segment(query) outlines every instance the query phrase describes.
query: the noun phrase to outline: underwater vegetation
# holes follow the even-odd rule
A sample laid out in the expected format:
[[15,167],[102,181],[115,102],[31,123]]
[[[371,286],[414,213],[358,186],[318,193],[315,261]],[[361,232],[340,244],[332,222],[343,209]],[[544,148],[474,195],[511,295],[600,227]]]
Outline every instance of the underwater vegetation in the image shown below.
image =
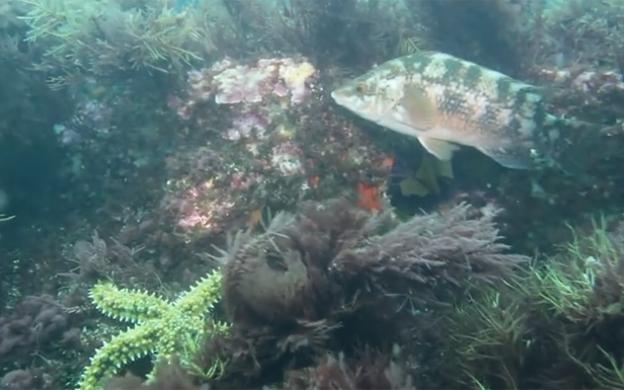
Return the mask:
[[546,262],[538,262],[506,282],[503,288],[482,290],[468,302],[460,306],[450,319],[452,339],[451,348],[458,352],[458,361],[467,385],[479,384],[488,388],[620,388],[624,386],[621,361],[622,353],[621,327],[624,316],[621,299],[624,286],[622,271],[624,252],[621,222],[609,233],[603,220],[586,234],[576,232],[574,240]]
[[[55,199],[61,186],[62,178],[56,171],[62,166],[58,161],[62,153],[54,141],[54,136],[47,131],[55,120],[60,120],[67,112],[68,107],[61,99],[57,100],[55,94],[45,85],[43,76],[35,75],[28,71],[36,55],[24,41],[28,28],[20,18],[28,10],[20,1],[8,0],[0,5],[0,115],[0,186],[1,198],[0,213],[6,213],[9,208],[20,208],[27,214],[36,207],[40,211],[45,208],[32,205],[51,202]],[[40,193],[40,199],[36,200],[29,197],[30,192]],[[41,115],[49,109],[49,114]],[[15,167],[23,167],[21,171]]]
[[[438,50],[472,61],[486,63],[500,71],[513,76],[518,75],[528,58],[524,58],[528,50],[526,38],[529,34],[532,14],[540,2],[534,1],[479,0],[458,2],[429,0],[406,0],[405,5],[410,10],[412,15],[417,15],[419,22],[427,26],[424,32],[424,41]],[[436,21],[431,24],[426,21]]]
[[[594,226],[589,234],[575,240],[549,260],[530,264],[527,257],[502,253],[491,214],[484,214],[463,204],[438,215],[419,216],[401,223],[386,210],[375,216],[347,204],[344,199],[321,203],[304,203],[296,215],[276,214],[260,234],[242,230],[231,238],[227,249],[221,250],[220,261],[224,263],[224,304],[233,328],[222,340],[214,339],[205,343],[202,360],[208,368],[225,355],[230,358],[214,384],[218,387],[253,387],[261,383],[282,383],[278,388],[308,388],[315,385],[341,384],[347,388],[415,388],[422,382],[429,388],[468,387],[505,388],[618,388],[622,386],[618,338],[614,335],[622,321],[621,299],[622,221],[609,231],[604,223]],[[194,375],[180,375],[175,363],[164,371],[178,374],[155,379],[154,386],[173,380],[192,384]],[[444,358],[434,358],[441,344]]]
[[415,302],[434,302],[434,287],[449,292],[453,285],[460,286],[460,280],[467,278],[486,281],[491,281],[501,277],[527,259],[522,256],[500,254],[508,247],[497,242],[499,238],[492,222],[495,213],[480,216],[466,205],[459,205],[441,215],[415,216],[408,221],[399,222],[388,209],[376,215],[368,213],[340,199],[323,204],[308,203],[301,206],[302,211],[295,217],[278,213],[267,226],[266,232],[257,237],[248,238],[249,234],[239,233],[225,254],[224,285],[225,302],[234,323],[240,324],[258,321],[271,323],[290,322],[299,319],[319,321],[322,312],[330,310],[329,302],[343,309],[345,299],[335,300],[322,296],[337,288],[358,291],[357,284],[376,288],[389,294],[409,283]]
[[[259,234],[246,229],[234,235],[218,257],[223,266],[223,294],[225,311],[232,326],[228,335],[207,342],[204,351],[206,363],[222,357],[228,359],[222,374],[215,382],[216,386],[253,387],[282,380],[285,387],[306,388],[317,381],[323,384],[324,366],[334,366],[331,382],[342,376],[356,386],[379,384],[384,388],[401,388],[415,372],[408,371],[406,361],[391,362],[382,355],[396,349],[395,344],[407,346],[407,340],[421,337],[408,329],[429,320],[434,311],[445,306],[443,302],[454,295],[458,298],[464,294],[463,280],[495,283],[529,260],[525,256],[506,254],[492,220],[494,213],[484,215],[466,205],[461,205],[438,215],[417,216],[401,223],[388,208],[374,215],[353,205],[344,198],[323,202],[303,203],[296,214],[280,213],[274,216]],[[372,366],[380,365],[375,371],[358,373],[358,361]],[[385,369],[396,366],[400,372],[390,375]],[[422,358],[408,355],[415,351],[404,351],[406,360]],[[342,351],[339,357],[333,357],[331,351]]]
[[194,61],[201,61],[207,53],[210,34],[205,16],[197,7],[193,12],[173,9],[167,1],[126,3],[119,1],[29,0],[23,2],[30,6],[28,12],[22,18],[29,27],[26,40],[46,47],[36,68],[47,73],[52,87],[59,88],[68,83],[80,81],[87,77],[109,78],[116,77],[128,78],[149,72],[174,73]]
[[[55,389],[344,388],[348,389],[473,388],[484,389],[623,388],[622,263],[624,256],[624,89],[622,53],[624,8],[621,1],[413,0],[201,0],[7,0],[0,3],[0,389]],[[405,137],[405,119],[426,125],[435,122],[438,104],[455,113],[444,128],[459,131],[467,114],[498,119],[451,139]],[[375,102],[390,101],[398,127],[362,109],[336,104],[331,94],[344,85]],[[520,144],[533,123],[549,141],[549,149]],[[518,156],[506,152],[520,150],[532,158],[530,169],[508,169]],[[431,62],[405,77],[387,64],[408,63]],[[511,106],[517,113],[503,122],[518,131],[516,139],[498,127]],[[361,84],[361,75],[381,75],[386,85]],[[462,86],[437,101],[445,83]],[[552,128],[543,128],[537,118],[552,113]],[[413,80],[424,77],[438,81],[419,89]]]

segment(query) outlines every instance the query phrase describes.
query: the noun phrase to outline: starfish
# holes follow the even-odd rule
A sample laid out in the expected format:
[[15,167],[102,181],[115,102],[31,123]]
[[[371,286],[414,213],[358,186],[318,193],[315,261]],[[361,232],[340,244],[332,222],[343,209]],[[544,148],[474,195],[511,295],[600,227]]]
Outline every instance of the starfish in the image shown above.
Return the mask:
[[188,346],[189,340],[197,340],[209,332],[219,333],[227,331],[227,324],[212,322],[212,326],[206,327],[209,313],[221,296],[221,272],[215,271],[200,280],[189,290],[178,297],[175,301],[171,302],[147,292],[135,290],[121,289],[108,282],[96,284],[90,291],[90,298],[98,309],[107,316],[123,321],[134,323],[133,327],[121,332],[97,350],[83,374],[78,386],[78,390],[90,390],[97,389],[102,379],[113,376],[129,363],[152,353],[155,362],[165,359],[169,359],[178,351],[184,351]]

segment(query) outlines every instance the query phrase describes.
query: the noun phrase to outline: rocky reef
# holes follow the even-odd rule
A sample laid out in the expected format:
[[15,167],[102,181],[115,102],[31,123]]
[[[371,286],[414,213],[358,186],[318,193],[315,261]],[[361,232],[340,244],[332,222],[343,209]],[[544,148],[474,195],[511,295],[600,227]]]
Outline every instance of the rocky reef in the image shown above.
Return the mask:
[[[464,4],[432,0],[292,0],[284,2],[239,1],[6,0],[0,8],[0,389],[41,389],[76,388],[84,371],[96,372],[88,386],[131,389],[266,387],[271,388],[622,388],[621,305],[624,119],[623,43],[624,10],[620,2],[477,0]],[[416,141],[361,120],[332,104],[330,90],[382,61],[422,50],[447,52],[530,83],[543,95],[547,110],[569,125],[561,130],[564,167],[546,164],[529,171],[507,170],[466,147],[447,165],[434,160]],[[181,314],[176,300],[210,275],[223,280],[197,312]],[[135,335],[157,324],[167,329],[130,340],[118,319],[133,309]],[[141,317],[140,307],[152,305],[154,318]],[[110,308],[106,296],[131,303]],[[106,366],[89,369],[92,355]]]

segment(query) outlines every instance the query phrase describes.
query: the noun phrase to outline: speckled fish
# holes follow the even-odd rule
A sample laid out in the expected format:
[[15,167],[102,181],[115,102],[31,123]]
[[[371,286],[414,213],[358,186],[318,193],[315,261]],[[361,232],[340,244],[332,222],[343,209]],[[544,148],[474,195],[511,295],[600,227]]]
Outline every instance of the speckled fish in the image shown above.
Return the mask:
[[476,148],[502,165],[511,168],[528,168],[537,147],[557,137],[557,133],[544,131],[544,122],[553,121],[554,117],[545,113],[537,88],[476,64],[443,53],[433,52],[421,52],[386,62],[334,91],[332,96],[336,103],[364,118],[395,131],[416,137],[427,151],[442,160],[450,160],[459,144]]

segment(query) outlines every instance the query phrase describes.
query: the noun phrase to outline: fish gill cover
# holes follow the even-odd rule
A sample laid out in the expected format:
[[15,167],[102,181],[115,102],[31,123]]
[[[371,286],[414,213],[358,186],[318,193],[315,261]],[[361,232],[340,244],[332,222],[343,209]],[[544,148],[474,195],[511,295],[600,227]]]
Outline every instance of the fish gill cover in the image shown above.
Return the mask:
[[0,2],[0,389],[343,388],[347,389],[466,388],[624,388],[623,291],[624,282],[624,5],[621,1],[545,0],[256,0],[7,0]]

